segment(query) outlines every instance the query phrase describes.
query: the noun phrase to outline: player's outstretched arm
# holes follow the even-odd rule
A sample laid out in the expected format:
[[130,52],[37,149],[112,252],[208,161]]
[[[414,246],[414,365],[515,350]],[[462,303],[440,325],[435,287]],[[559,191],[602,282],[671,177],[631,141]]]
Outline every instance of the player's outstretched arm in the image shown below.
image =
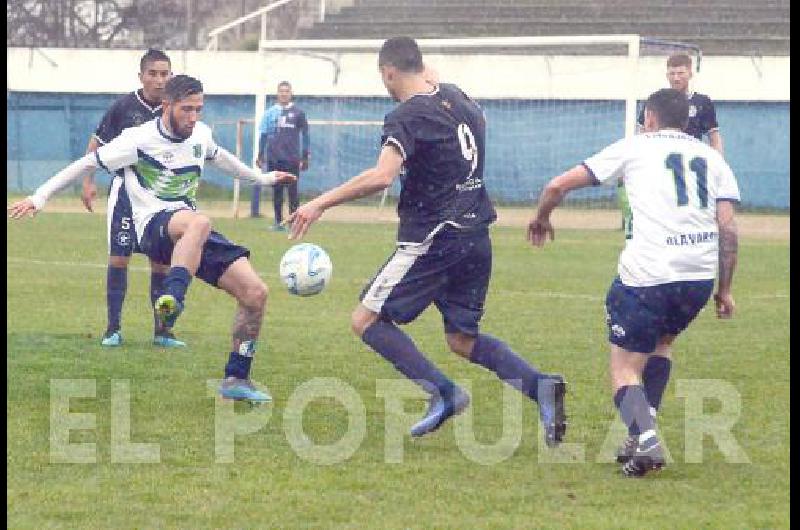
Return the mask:
[[[81,198],[83,204],[89,212],[93,212],[93,202],[96,198],[97,194],[97,188],[94,177],[96,171],[90,170],[92,171],[87,171],[83,178]],[[96,137],[93,134],[87,146],[86,154],[90,154],[95,152],[99,148],[100,144]]]
[[48,199],[54,194],[80,178],[89,171],[94,171],[97,167],[97,160],[95,154],[88,154],[72,163],[43,184],[30,196],[7,207],[8,216],[15,219],[21,218],[26,215],[32,216],[42,209]]
[[391,145],[383,146],[375,167],[366,170],[339,186],[330,190],[302,206],[286,219],[285,224],[291,224],[289,239],[302,238],[311,226],[322,214],[326,210],[334,206],[381,191],[390,186],[401,170],[403,162],[403,158],[397,149]]
[[716,306],[717,316],[724,319],[731,318],[735,310],[735,302],[731,293],[733,275],[738,259],[738,230],[735,220],[735,209],[733,201],[719,200],[717,204],[717,219],[719,239],[718,278],[717,291],[714,296]]
[[581,164],[552,179],[545,187],[540,197],[536,214],[531,218],[527,230],[527,240],[535,246],[539,247],[543,246],[548,236],[552,242],[554,238],[554,230],[550,222],[550,214],[563,199],[569,191],[592,185],[594,180],[586,166]]
[[293,174],[281,171],[274,171],[266,173],[261,172],[249,167],[232,154],[223,148],[219,147],[215,156],[209,160],[210,163],[234,178],[242,178],[263,185],[272,185],[280,183],[287,183],[294,182],[297,177]]

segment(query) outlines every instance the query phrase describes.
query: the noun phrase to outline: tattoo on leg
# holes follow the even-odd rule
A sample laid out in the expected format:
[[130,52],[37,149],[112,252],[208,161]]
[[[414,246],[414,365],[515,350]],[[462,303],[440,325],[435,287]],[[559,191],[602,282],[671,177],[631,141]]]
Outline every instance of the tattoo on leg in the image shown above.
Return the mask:
[[245,307],[240,305],[235,317],[232,333],[233,345],[233,351],[239,352],[242,355],[252,355],[252,353],[242,353],[245,352],[253,352],[253,344],[258,337],[260,330],[264,311],[263,308],[254,309]]

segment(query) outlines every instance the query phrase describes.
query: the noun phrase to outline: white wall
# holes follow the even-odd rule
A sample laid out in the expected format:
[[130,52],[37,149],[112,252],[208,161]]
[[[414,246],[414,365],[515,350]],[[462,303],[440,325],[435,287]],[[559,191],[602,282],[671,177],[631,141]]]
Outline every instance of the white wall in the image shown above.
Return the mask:
[[[630,78],[636,85],[639,98],[644,98],[653,91],[666,85],[665,72],[665,57],[642,57],[635,76],[626,75],[626,58],[606,56],[586,57],[559,56],[547,58],[517,55],[490,55],[468,54],[453,56],[427,54],[424,60],[438,69],[442,80],[456,83],[473,97],[593,99],[623,99]],[[295,93],[299,95],[321,95],[386,96],[377,72],[377,53],[318,53],[339,62],[341,69],[335,85],[333,64],[318,58],[296,54],[272,52],[235,52],[169,51],[175,73],[186,73],[200,78],[208,94],[241,94],[272,93],[279,81],[286,79],[292,82]],[[99,93],[123,93],[138,85],[137,73],[141,50],[60,49],[7,48],[7,89],[13,91]],[[756,58],[728,56],[703,57],[700,74],[696,74],[692,89],[709,94],[714,100],[744,100],[789,101],[789,56]]]

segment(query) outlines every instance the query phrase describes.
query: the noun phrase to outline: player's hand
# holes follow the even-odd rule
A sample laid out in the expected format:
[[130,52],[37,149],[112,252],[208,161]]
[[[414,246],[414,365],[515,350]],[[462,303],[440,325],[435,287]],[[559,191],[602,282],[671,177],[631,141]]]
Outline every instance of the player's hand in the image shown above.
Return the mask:
[[84,180],[82,187],[81,201],[89,212],[93,212],[93,202],[96,198],[97,194],[97,188],[95,182],[88,182]]
[[255,162],[256,167],[263,170],[264,169],[263,167],[264,163],[262,159],[261,158],[257,158]]
[[27,198],[16,202],[7,207],[8,217],[14,219],[20,219],[26,215],[30,217],[36,215],[37,211],[33,203],[30,199]]
[[527,230],[527,240],[533,245],[539,247],[543,246],[549,233],[550,241],[554,240],[554,230],[548,218],[541,220],[534,216],[529,223]]
[[312,223],[319,219],[324,210],[316,205],[314,201],[310,201],[300,207],[285,220],[282,225],[291,225],[289,237],[290,240],[302,238],[306,234]]
[[306,159],[304,159],[299,162],[299,167],[300,171],[304,171],[308,169],[308,160]]
[[730,293],[714,293],[714,299],[716,307],[716,312],[719,319],[728,319],[732,318],[735,310],[735,301]]
[[271,173],[273,173],[276,180],[273,185],[280,184],[285,184],[294,182],[297,180],[297,176],[291,173],[286,172],[282,171],[275,171]]

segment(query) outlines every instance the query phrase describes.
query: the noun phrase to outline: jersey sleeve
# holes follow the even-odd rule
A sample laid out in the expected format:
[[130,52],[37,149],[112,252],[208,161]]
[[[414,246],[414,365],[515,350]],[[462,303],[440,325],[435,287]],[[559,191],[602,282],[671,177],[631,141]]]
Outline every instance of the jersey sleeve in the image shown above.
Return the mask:
[[214,139],[211,131],[209,128],[207,137],[205,153],[205,160],[211,161],[216,159],[219,153],[220,148]]
[[121,131],[119,115],[120,105],[116,103],[109,108],[103,116],[94,134],[95,138],[103,145],[110,142],[119,135]]
[[718,180],[717,195],[716,200],[730,200],[738,202],[740,201],[740,194],[737,180],[732,170],[722,156],[717,157],[719,169],[717,175]]
[[394,112],[387,115],[384,121],[383,131],[381,139],[382,146],[390,145],[395,147],[400,153],[404,160],[406,160],[413,155],[415,146],[414,129],[411,122],[411,116],[404,113]]
[[137,146],[134,137],[134,133],[135,129],[125,129],[121,134],[109,142],[101,146],[95,151],[95,155],[98,165],[110,173],[112,173],[119,169],[135,164],[138,158]]
[[604,183],[611,179],[615,180],[622,175],[622,173],[627,154],[631,151],[632,147],[627,139],[622,139],[610,145],[599,152],[583,161],[582,164],[589,172],[594,179],[599,184]]
[[719,128],[714,105],[710,98],[705,98],[702,115],[699,117],[702,130],[706,133],[720,129]]

